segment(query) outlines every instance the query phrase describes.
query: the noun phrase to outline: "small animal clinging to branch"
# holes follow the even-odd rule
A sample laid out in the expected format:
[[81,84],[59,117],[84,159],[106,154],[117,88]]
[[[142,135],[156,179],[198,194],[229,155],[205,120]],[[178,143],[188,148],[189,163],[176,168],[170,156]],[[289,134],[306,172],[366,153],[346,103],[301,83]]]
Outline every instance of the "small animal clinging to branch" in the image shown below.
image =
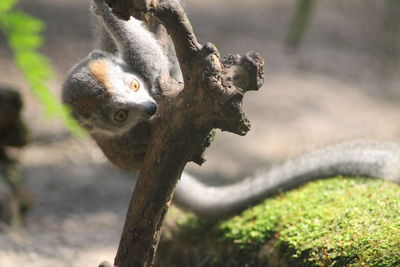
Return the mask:
[[[95,0],[93,11],[98,17],[103,32],[102,49],[91,53],[88,57],[73,67],[69,73],[63,86],[63,101],[71,107],[73,115],[99,145],[109,160],[121,168],[131,170],[140,168],[146,152],[151,131],[152,117],[157,111],[157,95],[163,93],[156,91],[158,80],[172,76],[181,82],[181,78],[174,55],[168,54],[171,50],[161,46],[159,42],[143,23],[133,18],[128,21],[118,20],[103,0]],[[350,141],[318,150],[264,171],[257,171],[255,175],[231,185],[216,187],[206,186],[201,180],[186,173],[182,174],[175,193],[175,199],[177,204],[194,212],[206,220],[215,221],[238,212],[283,189],[289,189],[311,180],[337,175],[362,176],[387,179],[400,184],[400,145],[396,143],[382,143],[371,141]]]

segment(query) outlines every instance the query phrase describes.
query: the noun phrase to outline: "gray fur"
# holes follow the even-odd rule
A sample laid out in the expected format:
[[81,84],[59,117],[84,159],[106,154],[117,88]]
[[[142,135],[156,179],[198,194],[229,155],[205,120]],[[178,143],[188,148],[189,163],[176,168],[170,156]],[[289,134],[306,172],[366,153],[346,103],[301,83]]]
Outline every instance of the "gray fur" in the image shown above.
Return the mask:
[[[175,48],[173,43],[171,39],[163,26],[158,24],[157,26],[153,26],[152,29],[158,42],[168,59],[169,75],[177,81],[179,82],[183,82],[183,77],[181,71],[180,66],[175,53]],[[95,33],[97,34],[96,43],[100,50],[116,55],[118,54],[118,47],[115,41],[106,28],[101,18],[97,16],[93,19],[97,22]],[[127,22],[128,29],[132,29],[132,25],[129,27],[132,22]],[[134,17],[129,20],[135,21]],[[158,63],[164,64],[163,61]],[[142,26],[145,27],[145,25]]]
[[[63,85],[62,98],[64,103],[70,106],[73,115],[95,140],[109,159],[120,168],[131,170],[139,167],[147,148],[150,133],[149,120],[149,106],[154,108],[155,103],[151,95],[156,92],[152,91],[155,80],[168,75],[169,69],[168,59],[164,50],[152,34],[138,20],[131,18],[128,22],[117,19],[103,0],[93,0],[93,11],[97,16],[99,43],[102,50],[93,52],[85,59],[71,69]],[[127,93],[125,81],[127,77],[134,78],[140,82],[142,95],[141,99],[131,92],[129,97],[124,97]],[[107,75],[95,75],[91,70],[90,65],[99,60],[107,62]],[[122,108],[130,113],[125,123],[116,123],[112,116]],[[112,80],[118,85],[109,88],[104,80]],[[102,77],[104,81],[100,81],[98,76]]]
[[[69,73],[63,86],[62,95],[63,102],[71,107],[72,114],[85,129],[92,135],[103,135],[108,136],[119,135],[128,131],[134,126],[141,121],[148,120],[153,114],[149,115],[147,111],[156,105],[141,77],[117,58],[110,54],[99,51],[94,51],[88,57],[74,67]],[[95,77],[93,73],[89,70],[89,64],[99,60],[107,62],[109,74],[117,76],[113,80],[110,75],[110,81],[115,80],[121,85],[107,89],[105,85]],[[142,89],[137,93],[133,92],[124,81],[124,79],[137,80],[141,85]],[[115,121],[115,114],[122,110],[127,114],[125,119],[121,122]]]
[[189,174],[183,173],[175,193],[175,200],[178,205],[187,208],[203,218],[212,221],[223,218],[238,212],[282,190],[290,189],[312,180],[340,175],[369,177],[374,178],[381,178],[400,183],[400,143],[382,143],[370,141],[353,141],[335,145],[303,155],[296,159],[288,161],[282,165],[274,167],[266,171],[260,171],[253,177],[249,177],[239,182],[229,185],[217,187],[208,186]]
[[128,21],[124,21],[117,18],[112,14],[110,9],[104,0],[94,0],[94,12],[100,16],[105,28],[117,44],[118,50],[123,61],[132,67],[136,72],[142,76],[149,86],[153,85],[157,78],[167,75],[169,77],[169,63],[167,57],[155,38],[148,30],[144,28],[141,21],[132,18]]
[[[117,19],[111,12],[111,10],[103,0],[94,0],[93,11],[98,15],[97,20],[100,24],[100,44],[105,51],[96,51],[92,53],[70,71],[63,86],[62,98],[64,103],[68,104],[72,109],[72,114],[98,142],[96,137],[104,135],[108,138],[115,135],[120,135],[128,131],[141,121],[148,120],[157,105],[151,96],[154,82],[158,79],[169,75],[169,66],[167,57],[155,38],[150,32],[143,27],[141,22],[133,18],[128,22]],[[100,75],[106,80],[112,82],[112,89],[97,78],[90,70],[90,64],[98,60],[108,61],[106,75]],[[134,94],[128,87],[129,79],[139,81],[141,90]],[[115,122],[115,114],[122,110],[128,114],[128,119],[123,123]]]
[[97,16],[95,16],[93,20],[95,21],[95,31],[94,31],[96,35],[96,47],[100,49],[102,51],[107,52],[114,55],[117,55],[118,51],[118,49],[117,45],[108,32],[104,26],[104,25],[101,20],[102,19]]

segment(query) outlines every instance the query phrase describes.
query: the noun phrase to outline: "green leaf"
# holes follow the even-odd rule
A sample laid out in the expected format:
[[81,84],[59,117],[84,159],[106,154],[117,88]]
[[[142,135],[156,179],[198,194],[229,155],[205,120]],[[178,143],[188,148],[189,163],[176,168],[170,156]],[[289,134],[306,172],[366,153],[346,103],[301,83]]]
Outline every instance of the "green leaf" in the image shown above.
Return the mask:
[[44,23],[40,20],[20,11],[10,11],[16,0],[0,0],[0,28],[4,33],[9,45],[13,52],[16,65],[20,70],[31,89],[39,101],[44,107],[44,112],[47,117],[57,117],[61,119],[67,127],[75,136],[80,137],[86,136],[83,130],[75,120],[70,115],[69,109],[60,103],[60,102],[49,89],[46,84],[53,74],[48,58],[41,54],[37,51],[43,43],[43,39],[40,34],[44,27]]
[[4,13],[7,12],[15,5],[16,1],[17,0],[1,0],[0,3],[0,13]]
[[35,51],[19,51],[13,49],[14,51],[16,63],[25,77],[29,82],[44,82],[52,77],[52,72],[47,58],[40,54]]
[[21,11],[14,11],[8,13],[2,14],[1,19],[1,23],[3,28],[7,31],[13,32],[17,32],[22,34],[25,33],[36,34],[40,32],[44,29],[44,23],[40,20],[29,15]]
[[43,40],[42,37],[36,34],[27,34],[17,33],[13,33],[9,35],[9,37],[8,41],[10,46],[15,50],[23,51],[26,50],[33,50],[37,49],[43,44]]

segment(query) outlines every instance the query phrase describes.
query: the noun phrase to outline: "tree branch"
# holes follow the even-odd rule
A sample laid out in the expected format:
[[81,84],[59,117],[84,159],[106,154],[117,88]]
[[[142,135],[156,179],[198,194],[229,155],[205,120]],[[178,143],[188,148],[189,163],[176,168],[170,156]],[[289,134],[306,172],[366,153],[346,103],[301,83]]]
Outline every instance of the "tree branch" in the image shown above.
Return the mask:
[[138,180],[130,202],[122,235],[115,261],[115,265],[120,267],[131,266],[152,266],[161,231],[163,220],[171,201],[175,185],[188,161],[203,162],[201,154],[209,143],[210,132],[215,128],[241,135],[245,135],[250,130],[250,124],[242,111],[242,101],[244,93],[249,90],[256,90],[263,84],[263,60],[259,54],[250,51],[246,56],[230,55],[222,60],[215,46],[209,43],[202,46],[197,41],[191,25],[182,8],[177,2],[169,0],[160,0],[158,4],[155,0],[107,0],[113,8],[113,12],[122,18],[129,18],[130,13],[142,19],[152,14],[166,28],[174,43],[184,79],[184,87],[173,80],[160,80],[159,84],[161,95],[157,96],[159,111],[156,119],[152,121],[149,142]]

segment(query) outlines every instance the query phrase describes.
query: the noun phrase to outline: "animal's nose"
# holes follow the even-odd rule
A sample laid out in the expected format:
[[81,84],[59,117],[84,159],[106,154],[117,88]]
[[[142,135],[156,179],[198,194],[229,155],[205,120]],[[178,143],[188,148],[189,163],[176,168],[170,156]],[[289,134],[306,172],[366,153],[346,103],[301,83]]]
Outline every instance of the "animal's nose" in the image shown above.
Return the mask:
[[157,104],[153,102],[148,102],[146,105],[146,112],[149,116],[153,116],[157,111]]

